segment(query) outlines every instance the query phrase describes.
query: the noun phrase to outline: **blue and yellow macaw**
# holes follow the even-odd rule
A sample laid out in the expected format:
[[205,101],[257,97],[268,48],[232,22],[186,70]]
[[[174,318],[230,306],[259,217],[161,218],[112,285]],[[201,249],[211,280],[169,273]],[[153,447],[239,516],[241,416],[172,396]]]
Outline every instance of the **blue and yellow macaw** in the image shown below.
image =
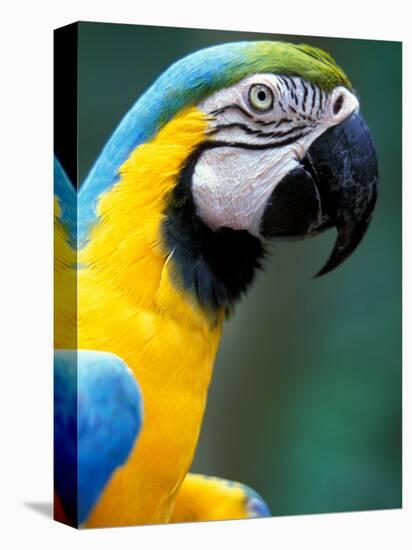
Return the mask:
[[[67,414],[59,409],[65,386],[76,387],[58,373],[70,363],[79,369],[77,414],[87,426],[82,443],[79,439],[77,509],[65,487],[55,483],[62,506],[74,523],[92,527],[259,517],[270,515],[261,497],[242,484],[189,473],[198,439],[215,358],[221,336],[224,319],[251,284],[265,252],[265,242],[272,237],[308,237],[335,226],[338,240],[321,274],[339,265],[358,245],[368,226],[376,200],[377,162],[369,131],[359,112],[359,103],[347,78],[328,54],[309,46],[267,41],[230,43],[201,50],[181,60],[166,70],[134,105],[119,124],[77,194],[57,162],[55,178],[56,198],[56,350],[77,350],[75,361],[68,351],[57,351],[57,417]],[[67,289],[76,287],[76,309],[67,297]],[[91,489],[89,469],[101,473]],[[102,438],[95,443],[94,421],[100,426]],[[64,440],[65,423],[59,436]]]

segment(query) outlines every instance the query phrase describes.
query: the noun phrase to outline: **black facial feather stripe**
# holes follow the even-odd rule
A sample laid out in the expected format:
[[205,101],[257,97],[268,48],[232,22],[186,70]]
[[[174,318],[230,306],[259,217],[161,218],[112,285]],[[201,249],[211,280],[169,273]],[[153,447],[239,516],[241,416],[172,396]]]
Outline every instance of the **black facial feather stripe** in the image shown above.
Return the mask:
[[245,132],[246,134],[253,135],[260,138],[282,138],[291,134],[297,131],[306,129],[307,125],[296,126],[290,129],[285,131],[271,132],[264,132],[260,130],[255,130],[242,123],[235,123],[231,123],[222,125],[218,125],[209,133],[213,135],[218,133],[222,131],[234,128],[239,128]]
[[294,120],[290,118],[281,118],[283,119],[277,120],[265,121],[257,119],[253,119],[254,122],[262,126],[267,126],[272,125],[276,128],[284,124],[294,122]]
[[302,103],[302,110],[305,111],[306,109],[306,102],[308,94],[308,88],[304,80],[302,80],[302,84],[304,91],[304,93]]
[[281,89],[278,83],[279,82],[275,82],[275,87],[278,94],[281,95],[282,91],[281,93]]
[[323,109],[323,106],[324,94],[322,90],[320,93],[320,103],[318,111],[318,115],[319,114],[321,113]]
[[299,116],[301,120],[303,120],[308,121],[312,123],[316,123],[317,122],[316,118],[310,117],[312,116],[305,115],[301,113],[299,113]]
[[295,81],[292,77],[289,76],[287,77],[291,83],[293,88],[295,89],[293,90],[297,90],[297,87]]
[[213,116],[216,115],[221,114],[227,110],[234,109],[238,110],[244,114],[247,118],[253,119],[252,115],[247,111],[239,105],[235,104],[230,104],[210,112],[209,114]]
[[283,76],[279,76],[279,77],[285,85],[288,91],[292,90],[291,89],[289,84],[287,78]]
[[292,144],[299,139],[306,136],[310,133],[310,130],[306,131],[307,132],[302,132],[296,136],[292,136],[286,139],[274,142],[268,142],[264,144],[260,144],[241,142],[229,141],[227,142],[223,140],[209,141],[204,142],[204,149],[210,149],[218,147],[242,148],[244,149],[257,150],[272,149]]
[[314,107],[317,93],[317,89],[311,82],[312,94],[312,98],[311,113],[312,114]]
[[238,110],[250,119],[255,123],[263,126],[276,125],[273,127],[278,127],[284,124],[293,122],[293,119],[289,118],[283,118],[279,120],[275,119],[276,120],[264,121],[259,119],[255,119],[252,115],[239,105],[235,104],[229,104],[206,114],[213,116],[218,115],[223,113],[227,110],[234,109]]

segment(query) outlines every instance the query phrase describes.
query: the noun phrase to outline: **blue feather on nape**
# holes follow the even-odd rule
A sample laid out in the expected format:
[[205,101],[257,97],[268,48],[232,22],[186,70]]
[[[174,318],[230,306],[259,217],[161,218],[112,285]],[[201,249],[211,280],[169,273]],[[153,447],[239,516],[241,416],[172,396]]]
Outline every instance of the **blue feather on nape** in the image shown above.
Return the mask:
[[114,355],[106,352],[61,350],[55,352],[54,367],[54,400],[55,490],[62,503],[65,513],[73,525],[78,526],[85,522],[114,471],[125,462],[135,442],[141,427],[142,419],[142,401],[140,391],[131,371],[121,359]]

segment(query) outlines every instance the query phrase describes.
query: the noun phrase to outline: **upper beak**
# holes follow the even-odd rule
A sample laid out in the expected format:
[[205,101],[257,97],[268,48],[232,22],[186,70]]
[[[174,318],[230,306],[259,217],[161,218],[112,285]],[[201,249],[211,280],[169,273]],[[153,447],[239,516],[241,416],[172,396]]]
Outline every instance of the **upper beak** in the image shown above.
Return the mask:
[[299,167],[290,172],[276,187],[267,205],[262,218],[261,231],[262,236],[312,236],[334,225],[337,230],[337,238],[331,254],[324,267],[318,272],[317,276],[323,275],[340,265],[355,249],[362,239],[369,225],[377,196],[378,172],[376,154],[369,129],[365,121],[358,112],[354,112],[346,120],[323,133],[309,148]]

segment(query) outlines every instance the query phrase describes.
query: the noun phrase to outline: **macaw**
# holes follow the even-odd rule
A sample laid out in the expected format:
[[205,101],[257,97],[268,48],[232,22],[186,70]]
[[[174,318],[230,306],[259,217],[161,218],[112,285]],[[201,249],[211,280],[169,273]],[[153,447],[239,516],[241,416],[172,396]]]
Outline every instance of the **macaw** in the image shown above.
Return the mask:
[[[75,522],[88,527],[130,525],[270,516],[268,507],[257,493],[239,483],[189,473],[200,431],[211,376],[225,318],[252,283],[262,261],[268,240],[277,237],[310,237],[335,226],[338,235],[332,253],[319,275],[334,269],[354,251],[369,226],[377,195],[377,160],[370,132],[359,111],[359,102],[347,77],[328,54],[311,46],[265,41],[223,44],[198,51],[176,62],[138,99],[116,128],[76,195],[61,174],[56,176],[56,350],[78,349],[78,365],[87,372],[92,358],[94,373],[101,363],[102,378],[114,363],[132,371],[136,386],[126,407],[144,411],[140,428],[138,412],[124,440],[117,442],[119,454],[104,470],[104,475]],[[66,295],[69,284],[76,287],[77,309],[69,305]],[[125,429],[121,420],[104,425],[105,432]],[[79,416],[94,415],[97,402],[90,411],[79,401]],[[91,461],[106,460],[104,456],[95,457],[92,438],[89,445]],[[89,490],[78,478],[79,499]],[[86,390],[92,400],[93,380]]]

